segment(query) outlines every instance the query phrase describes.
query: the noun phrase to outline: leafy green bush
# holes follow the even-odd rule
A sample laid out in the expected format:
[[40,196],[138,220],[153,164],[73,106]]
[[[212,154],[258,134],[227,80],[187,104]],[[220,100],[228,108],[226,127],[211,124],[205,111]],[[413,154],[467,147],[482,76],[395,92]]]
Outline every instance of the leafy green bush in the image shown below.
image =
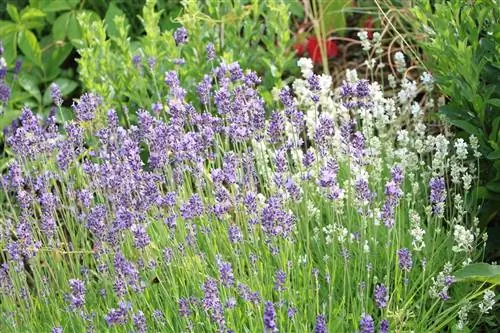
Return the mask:
[[[173,30],[162,30],[161,11],[155,11],[156,0],[148,0],[143,10],[142,19],[145,35],[135,40],[128,33],[130,26],[124,18],[119,16],[113,20],[115,30],[111,31],[109,23],[98,21],[91,22],[91,17],[85,13],[78,18],[83,28],[83,47],[78,50],[80,54],[79,65],[80,77],[85,88],[103,96],[107,105],[123,105],[130,102],[132,108],[137,106],[148,107],[155,103],[162,103],[161,96],[165,96],[167,87],[163,84],[164,72],[176,68],[182,78],[187,78],[190,87],[202,79],[202,74],[211,69],[212,64],[206,60],[206,44],[212,42],[217,53],[227,64],[238,60],[243,67],[255,70],[263,77],[263,85],[266,89],[265,99],[272,100],[271,88],[280,82],[285,73],[292,70],[293,55],[290,51],[291,38],[288,2],[277,0],[262,2],[235,1],[231,3],[221,3],[217,1],[207,1],[203,5],[194,0],[184,2],[184,10],[176,20],[187,29],[190,43],[176,46],[173,36]],[[190,63],[182,64],[187,57],[194,60]]]
[[41,0],[35,0],[21,10],[9,2],[6,6],[9,20],[0,21],[0,38],[4,45],[4,55],[7,65],[11,68],[15,67],[15,62],[22,60],[22,69],[16,84],[12,84],[12,97],[8,108],[9,114],[2,121],[3,128],[13,118],[18,116],[20,107],[26,104],[38,112],[48,113],[50,106],[50,98],[49,87],[51,82],[57,82],[65,96],[73,92],[78,86],[73,68],[63,68],[63,64],[67,61],[71,61],[71,53],[81,37],[81,28],[75,16],[86,11],[94,20],[100,18],[95,12],[82,8],[78,0],[53,1]]
[[437,1],[433,3],[427,0],[419,2],[419,6],[414,9],[418,24],[425,37],[419,39],[425,55],[425,63],[432,72],[440,89],[450,99],[447,104],[441,107],[440,112],[446,119],[458,129],[458,136],[472,135],[478,137],[482,156],[480,169],[484,187],[480,187],[476,199],[483,202],[482,217],[483,226],[497,214],[500,201],[500,25],[499,21],[500,9],[496,1]]
[[[83,1],[79,0],[32,0],[30,1],[12,1],[0,6],[0,39],[3,43],[4,52],[3,56],[9,69],[10,74],[6,81],[11,85],[12,95],[4,113],[0,118],[0,129],[6,126],[19,116],[21,107],[28,104],[35,112],[47,115],[50,109],[50,84],[55,81],[60,88],[64,97],[73,97],[78,90],[80,83],[76,73],[75,48],[82,46],[82,28],[76,18],[81,14],[85,14],[90,22],[103,19],[110,35],[116,35],[116,28],[114,24],[114,16],[126,16],[127,25],[130,21],[132,38],[144,33],[138,17],[145,1],[134,2],[118,0],[111,1],[97,0]],[[179,13],[181,6],[179,1],[160,1],[158,6],[166,11],[160,21],[160,26],[171,28],[175,26],[171,16]],[[22,67],[19,73],[19,66],[22,62]],[[66,108],[64,113],[69,114]]]

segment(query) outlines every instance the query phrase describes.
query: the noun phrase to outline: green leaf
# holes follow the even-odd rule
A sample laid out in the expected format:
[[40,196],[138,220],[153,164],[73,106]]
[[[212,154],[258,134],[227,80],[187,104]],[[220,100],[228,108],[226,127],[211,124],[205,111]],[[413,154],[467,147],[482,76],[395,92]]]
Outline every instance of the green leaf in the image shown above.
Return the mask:
[[487,282],[496,285],[500,285],[500,265],[492,265],[484,263],[475,263],[462,268],[457,271],[453,274],[457,282],[468,281],[472,281]]
[[48,13],[62,11],[68,10],[72,9],[75,6],[71,4],[66,0],[42,0],[40,4],[40,8],[43,8],[44,11]]
[[[109,6],[107,11],[105,15],[104,21],[106,25],[106,29],[108,36],[113,37],[118,36],[119,33],[115,23],[113,19],[117,16],[122,16],[126,18],[126,16],[124,12],[117,6],[112,2]],[[125,19],[125,25],[129,25],[127,20]]]
[[491,181],[486,184],[486,188],[489,190],[493,192],[500,193],[500,180],[496,180],[498,181]]
[[500,159],[500,149],[498,149],[488,154],[487,157],[488,159],[493,160]]
[[70,54],[73,49],[73,46],[69,43],[63,43],[65,44],[61,46],[57,45],[51,48],[51,50],[47,55],[47,60],[44,59],[45,65],[46,63],[45,68],[58,67],[65,61]]
[[[323,15],[323,22],[325,29],[326,33],[329,34],[334,31],[341,35],[345,34],[346,21],[344,12],[344,8],[349,6],[352,1],[348,0],[332,1],[328,0],[319,0],[320,4]],[[313,0],[311,1],[317,1]]]
[[499,107],[500,107],[500,99],[496,98],[492,98],[492,99],[487,100],[487,103],[494,106]]
[[471,123],[467,121],[463,120],[452,119],[448,119],[451,124],[464,130],[470,134],[473,134],[479,137],[483,137],[483,133],[482,130]]
[[17,33],[14,33],[7,36],[3,37],[4,52],[4,57],[6,61],[9,65],[12,65],[15,61],[17,57]]
[[69,18],[68,17],[67,36],[68,38],[75,47],[75,45],[74,40],[78,40],[82,38],[82,31],[79,23],[74,12],[71,12]]
[[73,14],[74,13],[68,12],[57,17],[52,27],[52,33],[54,40],[64,40],[67,35],[68,31],[69,23],[70,19]]
[[21,11],[21,21],[24,22],[34,19],[42,18],[46,16],[46,13],[37,8],[29,7],[27,7]]
[[19,33],[18,41],[18,45],[21,50],[25,56],[35,64],[42,67],[41,58],[41,49],[36,37],[31,31],[27,30],[23,30],[23,31]]
[[0,36],[4,36],[12,34],[18,31],[20,26],[17,24],[10,21],[6,21],[0,20]]
[[86,16],[87,18],[86,24],[90,25],[94,22],[98,21],[100,22],[101,20],[98,14],[93,11],[89,10],[82,10],[77,12],[71,12],[73,14],[69,23],[68,31],[67,35],[71,42],[74,47],[77,48],[81,47],[85,44],[82,40],[82,28],[77,18],[81,16]]
[[304,8],[302,4],[297,0],[291,0],[289,4],[288,3],[288,8],[291,14],[295,16],[300,19],[302,19],[304,16]]
[[9,3],[6,8],[7,12],[9,16],[13,21],[17,23],[21,23],[20,17],[19,13],[17,9],[14,5]]
[[34,77],[28,74],[21,74],[19,77],[19,83],[24,90],[28,92],[32,96],[40,103],[41,103],[42,99],[40,91],[38,87],[38,83],[34,78]]

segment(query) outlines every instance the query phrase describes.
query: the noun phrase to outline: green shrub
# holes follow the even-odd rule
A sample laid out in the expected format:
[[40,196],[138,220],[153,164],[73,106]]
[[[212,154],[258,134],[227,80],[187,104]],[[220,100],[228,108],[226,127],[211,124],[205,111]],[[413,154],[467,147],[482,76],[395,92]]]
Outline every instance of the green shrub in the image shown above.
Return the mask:
[[[236,1],[232,3],[221,3],[217,1],[208,1],[202,5],[196,0],[184,2],[183,12],[176,20],[188,30],[190,44],[176,46],[173,36],[173,29],[163,30],[161,11],[155,11],[156,0],[148,0],[143,10],[142,18],[145,34],[136,40],[130,38],[129,31],[130,27],[122,17],[114,18],[115,34],[110,29],[106,22],[98,21],[91,22],[91,17],[86,14],[80,16],[80,22],[83,27],[83,47],[79,49],[79,74],[85,89],[96,92],[105,98],[105,104],[117,106],[130,102],[132,108],[139,106],[148,108],[154,103],[163,103],[161,96],[165,96],[167,88],[163,82],[165,72],[175,68],[181,77],[186,79],[191,87],[201,80],[202,74],[210,70],[212,65],[206,61],[205,47],[210,41],[214,44],[217,54],[228,64],[238,59],[242,67],[254,69],[263,77],[263,87],[267,89],[264,97],[270,101],[272,97],[270,91],[273,86],[279,85],[284,74],[291,69],[294,62],[293,53],[289,51],[291,42],[291,35],[288,2],[277,0],[263,2],[255,1]],[[179,65],[183,58],[194,59],[189,63]]]
[[453,125],[457,128],[459,136],[474,135],[479,139],[481,158],[481,176],[483,184],[477,193],[477,201],[485,201],[482,208],[482,221],[484,225],[497,215],[500,198],[500,40],[499,6],[495,1],[435,1],[433,6],[428,0],[419,2],[419,6],[414,9],[419,28],[425,34],[419,41],[425,55],[425,64],[432,72],[440,89],[449,98],[449,102],[438,111]]

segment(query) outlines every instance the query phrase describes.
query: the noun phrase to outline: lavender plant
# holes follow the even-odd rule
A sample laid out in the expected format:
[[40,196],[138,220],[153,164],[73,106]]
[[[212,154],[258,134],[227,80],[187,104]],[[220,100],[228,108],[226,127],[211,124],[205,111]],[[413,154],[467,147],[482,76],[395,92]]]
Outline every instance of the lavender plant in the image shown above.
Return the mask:
[[[304,77],[275,92],[274,101],[266,104],[257,89],[262,80],[252,71],[244,71],[237,62],[217,64],[210,55],[212,68],[192,92],[184,89],[177,71],[166,71],[164,81],[168,94],[161,96],[164,107],[137,111],[137,126],[123,126],[115,110],[106,108],[98,94],[86,94],[73,104],[74,120],[65,122],[60,133],[52,115],[42,123],[25,107],[19,125],[6,139],[15,156],[1,184],[9,203],[0,211],[2,260],[0,284],[0,331],[67,331],[272,332],[434,332],[449,328],[474,327],[473,316],[492,311],[495,299],[491,284],[455,283],[454,270],[481,259],[485,236],[477,228],[476,207],[467,206],[478,169],[463,157],[476,152],[476,139],[454,141],[442,134],[430,135],[422,117],[427,105],[412,113],[414,81],[402,80],[399,95],[387,99],[378,83],[361,79],[351,70],[342,85],[332,90],[330,76],[313,74],[309,58],[298,61]],[[56,87],[52,88],[55,105],[60,105]],[[185,42],[184,32],[178,31],[178,43]]]
[[[167,92],[166,86],[161,84],[162,77],[165,71],[175,70],[183,80],[190,93],[195,93],[194,85],[202,78],[203,74],[213,69],[212,64],[204,59],[217,51],[217,57],[223,58],[228,64],[236,60],[246,68],[250,68],[256,71],[262,76],[264,89],[260,89],[261,96],[269,101],[272,99],[270,91],[276,85],[281,84],[284,74],[296,69],[294,55],[291,51],[292,37],[289,8],[295,1],[272,0],[263,2],[238,0],[231,2],[189,0],[182,3],[183,11],[175,20],[184,26],[173,30],[161,30],[162,11],[155,10],[156,0],[149,0],[145,3],[141,19],[146,34],[135,40],[129,37],[129,27],[124,17],[118,15],[114,20],[115,34],[110,35],[105,23],[101,21],[93,21],[89,15],[81,15],[79,19],[83,27],[82,47],[79,48],[79,72],[84,88],[100,94],[107,105],[114,105],[121,116],[123,107],[161,107],[163,103],[162,98]],[[136,117],[135,113],[128,114],[124,111],[131,123],[135,123]]]

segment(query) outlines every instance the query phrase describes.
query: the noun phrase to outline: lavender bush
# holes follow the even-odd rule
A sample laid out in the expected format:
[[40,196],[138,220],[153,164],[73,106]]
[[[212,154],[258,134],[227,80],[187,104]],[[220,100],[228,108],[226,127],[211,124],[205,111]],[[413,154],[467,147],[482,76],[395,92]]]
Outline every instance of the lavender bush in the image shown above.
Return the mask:
[[[434,332],[449,328],[473,327],[480,315],[492,311],[495,296],[490,285],[456,283],[453,271],[481,258],[485,237],[477,228],[476,207],[467,206],[478,174],[475,164],[466,163],[466,156],[477,153],[477,139],[454,140],[442,134],[430,135],[422,116],[428,106],[415,103],[417,83],[404,79],[395,97],[386,98],[379,84],[358,78],[355,71],[350,71],[341,87],[332,90],[330,77],[314,75],[310,59],[299,60],[303,76],[290,86],[275,90],[275,103],[265,104],[257,89],[261,78],[235,63],[215,64],[194,91],[185,91],[176,71],[165,72],[164,83],[168,89],[164,107],[137,111],[138,126],[122,126],[116,111],[103,109],[102,98],[89,92],[73,104],[74,120],[65,122],[60,133],[53,114],[42,122],[26,107],[18,127],[9,129],[7,141],[15,157],[1,183],[9,203],[0,211],[2,260],[0,271],[0,331],[33,332],[113,331],[158,332]],[[186,42],[182,31],[178,32],[179,42]],[[55,87],[54,104],[60,105]],[[107,120],[98,119],[100,114],[107,114]]]

